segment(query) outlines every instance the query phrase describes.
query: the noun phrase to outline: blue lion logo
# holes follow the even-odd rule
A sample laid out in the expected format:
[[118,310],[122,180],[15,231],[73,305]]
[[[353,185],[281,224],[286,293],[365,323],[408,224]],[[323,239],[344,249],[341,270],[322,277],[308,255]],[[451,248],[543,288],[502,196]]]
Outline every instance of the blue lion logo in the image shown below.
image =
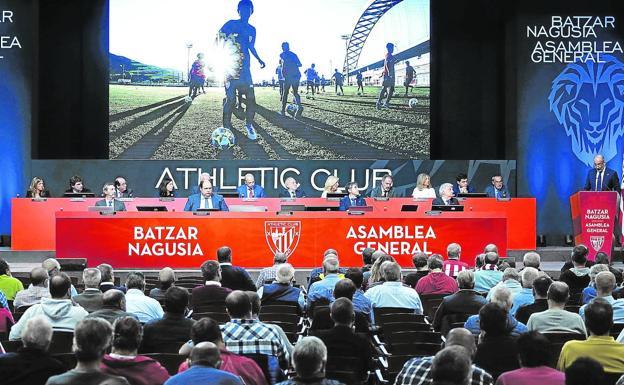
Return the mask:
[[577,158],[588,166],[593,168],[593,159],[595,155],[602,154],[607,162],[615,157],[617,153],[617,141],[624,133],[624,64],[614,57],[609,55],[602,55],[603,62],[599,63],[592,61],[571,63],[553,80],[551,91],[549,96],[550,108],[554,113],[558,121],[565,129],[566,133],[572,140],[572,149]]

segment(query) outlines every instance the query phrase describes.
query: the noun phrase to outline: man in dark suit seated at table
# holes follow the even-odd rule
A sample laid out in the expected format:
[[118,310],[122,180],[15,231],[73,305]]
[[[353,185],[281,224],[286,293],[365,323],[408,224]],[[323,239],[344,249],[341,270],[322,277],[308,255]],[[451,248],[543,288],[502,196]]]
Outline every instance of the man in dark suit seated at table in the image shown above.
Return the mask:
[[439,197],[434,199],[432,202],[432,205],[459,205],[459,201],[454,197],[453,186],[449,183],[443,183],[439,189]]
[[306,192],[299,188],[300,186],[298,182],[292,177],[290,177],[285,180],[285,184],[286,188],[280,191],[279,196],[281,198],[303,198],[307,196]]
[[213,305],[213,304],[225,306],[225,299],[231,290],[221,286],[221,267],[217,261],[210,260],[204,262],[201,267],[202,274],[206,285],[197,287],[192,290],[191,308],[195,311],[199,307],[203,305]]
[[467,175],[463,173],[461,173],[457,175],[456,179],[456,183],[452,186],[453,192],[456,196],[461,193],[472,193],[476,192],[474,187],[470,185],[469,184]]
[[607,167],[603,155],[599,154],[594,157],[594,168],[589,170],[587,175],[585,184],[583,189],[586,191],[619,191],[620,187],[619,178],[617,172]]
[[217,257],[221,270],[221,285],[232,290],[256,291],[256,287],[249,274],[244,268],[232,265],[232,250],[227,246],[222,246],[217,251]]
[[366,206],[366,202],[364,198],[361,197],[359,191],[357,182],[351,182],[347,184],[346,188],[349,194],[345,196],[340,200],[340,204],[339,211],[345,211],[354,206]]
[[200,181],[200,193],[189,196],[188,200],[183,211],[196,211],[199,209],[217,209],[220,211],[230,211],[223,197],[219,194],[213,193],[212,185],[210,181]]
[[238,187],[237,190],[240,198],[261,198],[265,197],[265,193],[263,187],[255,184],[255,180],[254,175],[249,173],[245,175],[245,184]]
[[114,211],[127,211],[124,203],[116,199],[115,198],[116,191],[115,187],[113,183],[108,182],[103,185],[102,191],[105,199],[100,200],[95,203],[95,206],[109,207],[113,207]]
[[494,175],[492,178],[492,185],[488,186],[485,190],[487,197],[499,199],[510,198],[510,194],[503,182],[503,179],[501,175]]
[[393,178],[390,174],[386,174],[382,177],[380,185],[379,185],[371,190],[370,195],[371,198],[378,197],[387,198],[394,197],[398,197],[400,196],[393,187]]

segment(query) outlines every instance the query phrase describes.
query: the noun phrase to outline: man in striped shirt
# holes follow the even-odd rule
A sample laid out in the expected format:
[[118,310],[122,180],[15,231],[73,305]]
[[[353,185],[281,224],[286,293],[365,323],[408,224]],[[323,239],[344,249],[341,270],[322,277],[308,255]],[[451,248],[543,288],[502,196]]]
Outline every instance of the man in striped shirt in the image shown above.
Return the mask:
[[443,266],[443,270],[445,274],[451,277],[456,278],[459,273],[464,270],[469,269],[469,266],[465,263],[459,260],[461,253],[461,246],[456,243],[452,243],[447,246],[447,255],[448,259],[444,262]]

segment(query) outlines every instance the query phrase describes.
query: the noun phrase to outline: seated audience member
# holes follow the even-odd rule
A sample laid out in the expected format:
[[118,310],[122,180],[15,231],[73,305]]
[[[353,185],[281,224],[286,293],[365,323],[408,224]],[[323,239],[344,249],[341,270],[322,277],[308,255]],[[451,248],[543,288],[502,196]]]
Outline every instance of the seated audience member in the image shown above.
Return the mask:
[[335,284],[342,278],[339,275],[339,262],[337,258],[330,253],[323,262],[323,276],[322,280],[313,283],[309,288],[307,301],[309,307],[315,302],[321,300],[325,300],[327,304],[331,301]]
[[322,198],[327,198],[327,194],[330,193],[337,193],[339,189],[339,178],[333,175],[329,175],[326,180],[321,197]]
[[466,349],[460,346],[451,346],[440,351],[433,357],[431,371],[431,376],[434,384],[445,384],[468,385],[471,379],[470,376],[472,363],[468,355]]
[[127,379],[131,385],[162,385],[169,377],[167,370],[157,361],[149,357],[138,355],[138,349],[143,339],[143,328],[137,319],[132,317],[124,317],[116,320],[113,326],[114,331],[112,343],[112,349],[111,353],[104,356],[100,368],[102,373],[123,377]]
[[114,211],[127,211],[124,202],[116,199],[115,196],[116,191],[113,183],[108,182],[103,185],[102,192],[104,199],[95,202],[95,206],[112,207]]
[[[256,362],[247,357],[230,352],[225,348],[219,324],[207,316],[196,322],[191,329],[191,340],[180,349],[180,354],[188,356],[194,346],[204,342],[210,342],[216,345],[219,350],[221,357],[221,363],[219,369],[233,374],[240,377],[246,385],[268,385],[266,377]],[[180,364],[178,372],[180,373],[190,368],[187,360]]]
[[364,259],[365,255],[365,251],[367,256],[370,255],[368,259],[368,263],[365,262],[365,268],[362,269],[364,275],[363,280],[364,284],[363,289],[365,289],[371,276],[371,272],[375,262],[380,256],[384,254],[383,252],[370,248],[366,248],[362,253]]
[[432,200],[432,205],[459,205],[459,201],[454,197],[453,188],[450,183],[443,183],[439,188],[439,197]]
[[462,270],[457,277],[457,282],[460,290],[454,294],[448,296],[443,299],[434,316],[433,325],[434,329],[445,335],[449,330],[454,319],[458,322],[464,321],[470,315],[478,313],[481,307],[487,303],[486,299],[474,290],[474,273],[470,270]]
[[112,266],[108,264],[101,264],[96,267],[101,273],[101,277],[100,290],[104,293],[109,290],[114,289],[121,291],[125,293],[127,289],[123,286],[114,286],[114,272]]
[[133,317],[138,320],[137,316],[131,313],[126,312],[126,301],[124,293],[116,289],[112,289],[105,292],[102,297],[104,307],[89,314],[86,318],[93,318],[98,317],[106,320],[112,325],[116,319],[124,317]]
[[419,199],[436,198],[435,189],[431,186],[431,182],[429,174],[422,173],[417,176],[416,185],[412,193],[412,198]]
[[341,198],[340,202],[339,211],[346,211],[353,207],[357,207],[366,206],[366,202],[364,198],[360,196],[360,194],[357,182],[349,182],[346,187],[348,194],[342,198]]
[[[52,258],[48,258],[42,262],[42,266],[48,273],[49,279],[61,273],[61,266],[57,259]],[[70,298],[78,294],[73,284],[71,284],[70,289]]]
[[486,254],[489,252],[493,252],[497,254],[498,256],[498,249],[496,245],[494,244],[487,244],[484,248],[484,254]]
[[230,247],[226,246],[222,246],[217,251],[217,257],[221,270],[221,285],[232,290],[256,291],[256,287],[253,282],[248,272],[242,267],[232,265],[232,251]]
[[541,271],[541,259],[540,255],[536,252],[535,251],[532,251],[525,253],[523,257],[523,268],[530,267],[537,269],[539,271]]
[[456,243],[452,243],[447,246],[447,259],[444,263],[443,270],[445,274],[451,277],[455,278],[461,271],[469,269],[469,267],[467,263],[460,261],[461,253],[461,246]]
[[259,185],[255,184],[255,179],[253,174],[249,173],[244,176],[244,184],[238,187],[237,190],[240,198],[261,198],[265,197],[265,193],[263,187]]
[[100,309],[103,307],[103,293],[99,290],[99,286],[101,279],[101,271],[95,268],[88,268],[84,270],[82,275],[85,289],[82,293],[72,297],[73,301],[81,306],[90,313]]
[[372,267],[373,261],[372,256],[375,251],[375,249],[369,247],[362,249],[362,255],[363,265],[361,269],[363,273],[370,271],[371,267]]
[[338,381],[325,378],[325,370],[328,354],[327,349],[322,340],[316,337],[308,336],[299,341],[294,349],[292,363],[296,372],[296,376],[280,383],[277,385],[299,385],[303,384],[326,385],[342,385]]
[[413,255],[412,259],[416,272],[411,272],[407,274],[403,277],[403,283],[408,286],[414,288],[420,279],[426,276],[429,272],[428,265],[427,266],[428,259],[428,255],[422,252],[418,252]]
[[43,179],[35,176],[32,180],[27,192],[26,193],[26,198],[40,199],[43,198],[50,198],[51,196],[50,192],[45,188],[45,184]]
[[16,295],[19,291],[24,290],[22,282],[12,276],[11,273],[10,268],[7,262],[0,258],[0,290],[5,296],[7,300],[12,301],[14,300]]
[[511,310],[511,314],[515,316],[518,309],[523,306],[533,304],[535,299],[533,292],[533,284],[535,280],[540,276],[540,272],[536,269],[532,267],[525,267],[521,273],[521,282],[522,288],[520,292],[516,293],[513,299],[513,305]]
[[173,286],[176,281],[175,273],[173,269],[169,267],[165,267],[159,271],[158,287],[156,287],[150,290],[149,296],[159,301],[164,300],[166,291]]
[[287,262],[287,257],[285,253],[278,252],[274,254],[274,262],[273,266],[268,267],[261,270],[255,284],[257,289],[261,288],[264,284],[271,283],[275,280],[278,267],[282,264]]
[[457,196],[458,194],[473,193],[476,191],[474,187],[470,185],[469,185],[467,176],[465,173],[461,173],[457,175],[456,179],[456,183],[452,186],[454,195]]
[[[164,178],[161,182],[158,187],[158,196],[162,198],[176,198],[175,187],[173,180],[169,178]],[[199,193],[199,189],[197,189],[197,192],[193,192],[193,194],[195,194]]]
[[132,272],[128,274],[126,281],[127,292],[125,296],[126,302],[126,311],[137,316],[137,317],[141,323],[146,323],[150,321],[162,318],[164,314],[162,307],[158,301],[145,295],[145,279],[143,274],[139,272]]
[[362,272],[359,268],[349,268],[345,274],[345,278],[349,279],[352,281],[356,288],[352,298],[353,305],[356,313],[362,313],[370,318],[370,314],[372,311],[372,305],[369,299],[365,297],[364,293],[361,289],[364,281],[364,276]]
[[480,253],[482,254],[478,254],[475,258],[475,266],[474,270],[480,270],[484,265],[485,267],[485,253]]
[[33,305],[27,309],[20,319],[11,329],[9,339],[14,340],[18,340],[21,334],[21,330],[29,319],[39,315],[43,316],[49,320],[54,330],[65,331],[73,331],[78,322],[88,315],[88,312],[81,307],[75,306],[69,298],[70,280],[66,274],[60,273],[50,279],[49,289],[52,298],[42,298],[40,303]]
[[117,176],[114,181],[115,190],[115,198],[132,198],[133,196],[133,190],[129,188],[128,189],[128,184],[126,180],[123,176]]
[[588,286],[582,290],[582,304],[586,304],[596,297],[596,293],[595,278],[599,273],[605,271],[609,271],[609,266],[602,264],[594,264],[590,269],[589,275],[590,277],[590,282]]
[[[266,323],[265,325],[270,328],[274,330],[276,334],[278,334],[283,345],[290,358],[292,351],[294,347],[290,342],[287,336],[282,327],[275,323]],[[252,318],[254,320],[260,320],[259,315],[261,308],[261,302],[257,292],[253,291],[245,291],[244,293],[246,294],[251,304]]]
[[[574,267],[572,259],[575,254],[583,254],[588,255],[589,251],[585,245],[581,244],[575,246],[569,257],[567,257],[563,265],[560,269],[561,273]],[[595,264],[595,261],[587,260],[585,264],[586,267],[589,268]]]
[[414,289],[421,295],[446,294],[450,294],[454,293],[458,290],[458,286],[456,280],[446,274],[442,271],[443,265],[443,261],[440,255],[435,254],[429,257],[428,262],[429,274],[419,280]]
[[562,282],[553,282],[548,289],[547,294],[548,310],[531,314],[528,321],[527,328],[531,331],[537,331],[541,333],[578,333],[586,335],[586,330],[585,325],[581,317],[577,314],[564,309],[569,297],[569,290],[567,285]]
[[330,305],[330,313],[331,319],[334,323],[333,328],[318,331],[317,335],[324,343],[327,349],[331,361],[334,356],[337,360],[341,357],[355,357],[359,358],[359,365],[355,368],[351,368],[354,372],[358,371],[359,378],[365,378],[368,370],[374,370],[373,359],[373,349],[371,343],[365,338],[355,333],[355,314],[352,302],[347,298],[339,298]]
[[101,372],[100,368],[103,357],[110,346],[113,333],[112,326],[104,320],[96,318],[89,318],[81,321],[76,325],[73,348],[77,361],[76,367],[68,372],[56,376],[50,377],[46,384],[49,385],[92,385],[104,383],[114,385],[129,385],[129,383],[125,378],[111,375]]
[[3,385],[20,385],[24,384],[33,385],[44,385],[50,376],[65,372],[64,366],[49,354],[48,350],[52,337],[52,327],[49,321],[43,316],[37,316],[28,320],[24,326],[21,333],[21,339],[23,346],[13,353],[0,354],[0,375]]
[[486,193],[487,197],[499,199],[503,199],[510,198],[511,196],[508,190],[504,184],[503,179],[501,175],[496,175],[492,177],[491,182],[492,184],[486,188],[484,192]]
[[[396,379],[395,385],[407,385],[428,384],[433,382],[431,370],[432,362],[434,358],[432,355],[427,357],[419,357],[413,358],[406,362]],[[476,352],[476,345],[474,336],[467,330],[463,328],[455,328],[450,330],[446,338],[445,347],[460,346],[464,348],[467,352],[467,356],[472,359]],[[476,365],[471,365],[472,371],[470,385],[494,385],[493,377],[484,370]]]
[[[605,372],[601,364],[597,361],[589,357],[581,357],[572,363],[569,367],[565,369],[565,385],[577,385],[602,384],[605,380]],[[620,381],[616,384],[620,385]]]
[[557,366],[558,370],[565,370],[576,360],[581,357],[591,357],[599,362],[603,367],[606,373],[620,373],[624,372],[624,345],[617,342],[608,334],[613,324],[613,313],[611,305],[604,299],[600,298],[596,298],[587,305],[585,313],[585,323],[590,336],[584,341],[575,340],[566,342],[562,348]]
[[252,307],[251,301],[245,292],[241,291],[233,291],[226,297],[226,305],[231,321],[222,326],[222,332],[225,345],[228,350],[236,354],[258,354],[276,358],[281,367],[285,368],[288,364],[287,360],[288,354],[281,337],[275,330],[268,325],[258,320],[253,318]]
[[[318,281],[323,279],[325,275],[324,276],[323,270],[324,270],[323,266],[319,267],[316,267],[311,270],[308,281],[308,291],[312,284]],[[323,262],[326,258],[330,257],[334,258],[339,259],[338,252],[331,248],[324,251],[323,256]],[[343,268],[339,268],[339,275],[344,274],[347,270]],[[343,277],[339,277],[342,279]]]
[[40,303],[41,299],[50,297],[48,286],[49,280],[48,272],[43,267],[36,267],[30,271],[30,284],[27,289],[18,292],[15,297],[13,305],[15,309],[25,306],[29,306]]
[[586,267],[587,257],[588,251],[586,247],[582,245],[580,245],[573,248],[572,259],[573,267],[561,273],[559,280],[566,283],[570,290],[570,296],[573,297],[581,293],[584,288],[587,287],[590,281],[589,272],[589,267]]
[[174,343],[180,345],[189,340],[191,327],[196,322],[192,319],[185,318],[185,314],[188,305],[189,295],[186,289],[174,286],[169,288],[165,294],[165,308],[166,310],[162,319],[155,319],[145,324],[143,344],[140,351],[155,353],[163,351],[162,346]]
[[214,384],[225,385],[242,385],[244,384],[240,377],[226,371],[218,369],[221,364],[221,357],[219,349],[216,345],[210,342],[202,342],[194,346],[190,354],[190,368],[172,377],[164,383],[167,385],[185,385],[189,384],[204,385],[210,385]]
[[84,184],[83,180],[80,176],[76,175],[73,175],[69,180],[69,189],[66,190],[65,193],[74,194],[87,193],[91,193],[91,190],[85,187]]
[[196,287],[192,290],[192,294],[191,307],[196,313],[200,307],[204,305],[225,305],[225,298],[231,293],[230,289],[221,286],[221,268],[218,262],[212,260],[208,260],[203,263],[201,267],[202,275],[205,281],[204,286]]
[[[331,329],[334,324],[330,314],[330,306],[326,307],[315,307],[312,315],[312,323],[310,327],[311,330],[320,330]],[[346,278],[336,283],[333,293],[332,301],[342,298],[348,299],[352,301],[353,296],[356,291],[356,286],[350,279]],[[354,323],[356,332],[368,333],[370,326],[370,314],[367,314],[355,311]]]
[[606,253],[602,252],[598,252],[595,257],[595,263],[608,266],[610,272],[613,273],[616,278],[616,282],[618,286],[622,284],[623,280],[623,275],[621,270],[612,266],[611,263],[609,256]]
[[564,373],[549,367],[551,345],[549,340],[538,332],[534,331],[520,335],[516,341],[519,354],[519,361],[522,368],[503,373],[498,379],[496,385],[531,385],[535,384],[546,385],[565,385],[565,377]]
[[396,260],[391,256],[387,254],[380,251],[376,251],[373,255],[377,254],[377,257],[374,257],[374,262],[370,272],[371,273],[367,282],[365,282],[366,286],[365,291],[371,288],[382,284],[385,280],[381,267],[384,262],[396,262]]
[[269,284],[265,284],[258,289],[258,294],[263,304],[284,302],[297,303],[302,311],[305,307],[305,297],[303,291],[299,288],[291,286],[294,278],[295,270],[291,264],[285,263],[277,267],[277,272],[274,283]]
[[[507,312],[507,327],[508,331],[512,336],[516,336],[527,331],[527,327],[523,324],[517,321],[509,312],[512,305],[512,295],[509,289],[505,287],[498,287],[492,290],[491,302],[496,304]],[[479,315],[473,315],[468,318],[464,325],[465,328],[469,330],[475,335],[479,335],[482,330],[480,326],[481,324]]]
[[508,324],[508,311],[497,303],[492,302],[485,305],[479,312],[479,321],[482,332],[475,356],[474,363],[488,372],[496,380],[502,373],[519,368],[518,357],[518,351],[515,337],[511,336]]
[[553,280],[547,275],[543,275],[533,280],[533,287],[534,303],[520,306],[516,312],[515,318],[522,323],[527,324],[529,318],[532,314],[548,310],[549,306],[547,296],[548,290]]
[[501,281],[503,277],[503,273],[499,271],[497,266],[499,259],[497,252],[486,252],[484,258],[484,265],[480,269],[475,271],[475,290],[479,292],[488,292]]
[[223,197],[213,191],[212,183],[208,181],[200,181],[200,192],[189,196],[185,206],[184,211],[196,211],[199,209],[213,209],[221,211],[230,211]]
[[[596,298],[602,298],[608,302],[612,306],[613,322],[619,324],[624,323],[624,299],[615,300],[612,295],[612,291],[614,290],[616,284],[614,275],[610,272],[606,271],[598,274],[595,279],[596,289]],[[583,305],[579,310],[579,315],[584,318],[585,309],[588,305]]]
[[509,289],[513,298],[522,291],[521,279],[520,275],[516,269],[508,267],[503,270],[501,265],[500,269],[504,272],[503,273],[502,280],[495,286],[490,290],[486,298],[489,300],[494,290],[499,287],[505,287]]
[[390,174],[386,174],[382,176],[380,184],[372,189],[369,195],[372,198],[379,197],[384,198],[397,197],[401,196],[393,186],[393,178]]
[[373,308],[393,307],[413,309],[416,314],[422,314],[423,309],[421,301],[417,292],[411,288],[402,285],[401,278],[401,268],[399,263],[387,261],[382,264],[381,268],[385,281],[380,285],[371,288],[365,292],[365,296],[370,300]]
[[303,198],[307,196],[306,192],[302,189],[300,189],[300,184],[292,177],[288,177],[285,181],[285,189],[281,190],[278,194],[280,198]]

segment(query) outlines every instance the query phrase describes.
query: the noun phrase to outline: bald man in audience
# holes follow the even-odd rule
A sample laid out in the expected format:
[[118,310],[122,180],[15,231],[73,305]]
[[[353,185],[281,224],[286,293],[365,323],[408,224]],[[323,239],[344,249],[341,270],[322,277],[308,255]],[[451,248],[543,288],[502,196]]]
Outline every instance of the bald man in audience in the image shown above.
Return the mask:
[[261,270],[259,274],[255,284],[257,289],[268,283],[272,283],[276,276],[278,266],[282,264],[287,262],[287,257],[285,253],[278,252],[274,254],[273,266],[268,267]]
[[[624,323],[624,299],[615,300],[612,293],[616,286],[616,280],[614,275],[610,271],[599,272],[595,279],[596,291],[596,298],[602,298],[611,305],[613,316],[613,323],[621,324]],[[584,318],[585,309],[588,305],[583,305],[579,310],[579,315]]]
[[537,331],[541,333],[576,333],[586,335],[586,328],[582,319],[578,314],[564,310],[569,297],[569,287],[563,282],[553,282],[548,289],[547,295],[548,301],[548,310],[540,312],[534,313],[528,319],[527,327],[529,331]]
[[[308,292],[312,284],[324,278],[323,271],[323,266],[317,267],[311,270],[309,277],[308,284]],[[330,248],[325,250],[323,254],[323,260],[330,256],[334,258],[339,259],[339,255],[337,250]],[[347,270],[344,268],[339,268],[339,274],[344,274]]]
[[110,289],[104,293],[102,298],[103,304],[102,308],[89,314],[86,318],[93,318],[97,317],[105,319],[112,325],[116,319],[129,316],[138,319],[136,315],[126,312],[126,304],[125,295],[122,291],[115,289]]
[[175,273],[173,269],[169,267],[165,267],[159,271],[159,286],[154,288],[150,290],[149,297],[153,298],[159,301],[163,301],[165,297],[165,293],[170,287],[174,286],[176,279]]
[[[513,315],[511,315],[510,310],[513,304],[513,296],[510,290],[506,287],[502,286],[498,286],[492,290],[492,294],[490,300],[491,303],[495,303],[501,307],[507,314],[507,328],[511,333],[512,336],[517,336],[527,331],[527,327],[515,319]],[[481,332],[480,319],[478,314],[469,317],[465,322],[464,327],[471,331],[477,337]]]
[[21,291],[16,294],[13,305],[15,309],[25,306],[31,306],[40,302],[42,298],[49,298],[50,295],[48,287],[49,276],[47,270],[42,267],[36,267],[30,271],[30,284],[27,289]]
[[522,288],[520,292],[516,293],[513,299],[513,305],[511,310],[511,314],[515,316],[518,309],[523,306],[532,304],[535,300],[533,292],[533,282],[540,276],[540,272],[536,268],[532,267],[525,267],[521,273],[521,284]]
[[[479,292],[487,292],[499,283],[503,278],[503,273],[499,271],[497,266],[499,259],[498,254],[493,251],[486,251],[484,258],[484,264],[480,269],[475,271],[475,290]],[[495,248],[495,245],[487,245],[486,250]]]
[[101,271],[95,268],[88,268],[83,271],[83,281],[86,289],[82,293],[72,297],[72,300],[81,306],[90,313],[100,309],[103,307],[103,295],[99,288],[99,286],[101,279]]
[[382,263],[381,267],[385,280],[383,284],[372,287],[365,292],[365,296],[370,300],[373,308],[396,307],[412,309],[417,314],[422,314],[423,309],[421,301],[417,292],[413,289],[403,285],[400,265],[394,262],[387,261]]
[[329,253],[323,262],[323,279],[312,284],[310,287],[308,294],[308,308],[313,304],[311,303],[324,299],[328,303],[331,301],[335,284],[342,278],[339,275],[339,262],[336,256]]
[[[404,364],[403,368],[396,378],[395,385],[414,385],[429,384],[433,382],[433,377],[431,372],[434,356],[420,357],[412,358]],[[472,359],[476,351],[476,347],[475,338],[469,330],[462,328],[455,328],[450,330],[446,338],[445,347],[456,346],[461,346],[467,351]],[[470,377],[469,385],[494,385],[492,377],[484,370],[472,364],[472,373]]]

